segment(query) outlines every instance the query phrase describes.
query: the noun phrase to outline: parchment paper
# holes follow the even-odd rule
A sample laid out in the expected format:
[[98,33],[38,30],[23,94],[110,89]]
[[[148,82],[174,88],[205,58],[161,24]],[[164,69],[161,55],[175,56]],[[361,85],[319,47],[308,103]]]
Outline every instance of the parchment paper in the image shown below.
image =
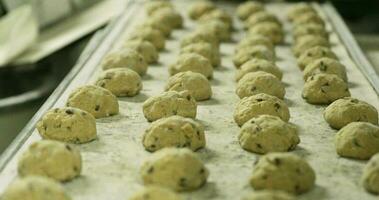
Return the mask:
[[[119,200],[126,199],[135,192],[143,187],[139,174],[139,168],[144,159],[151,154],[144,150],[141,141],[144,130],[149,126],[142,113],[142,103],[149,97],[161,93],[168,76],[168,65],[174,62],[179,52],[179,41],[187,33],[193,30],[194,24],[187,18],[186,13],[189,3],[184,1],[175,1],[177,9],[186,17],[185,29],[176,31],[167,43],[166,51],[160,53],[160,64],[150,66],[147,75],[143,77],[143,90],[141,94],[132,98],[120,98],[120,115],[97,120],[98,140],[77,147],[81,149],[84,165],[82,176],[63,185],[75,200]],[[284,16],[289,5],[273,3],[266,5],[268,9],[279,16],[285,22],[286,38],[286,44],[277,47],[277,64],[284,73],[283,81],[286,86],[286,102],[290,108],[291,116],[290,122],[298,126],[301,142],[293,153],[304,157],[315,169],[317,177],[316,186],[310,191],[302,195],[298,199],[316,200],[323,199],[375,199],[375,197],[366,192],[359,183],[362,168],[366,162],[349,159],[341,158],[336,154],[333,141],[336,131],[331,129],[323,119],[322,114],[325,106],[318,106],[307,104],[301,97],[303,83],[301,71],[297,67],[288,44],[291,40],[289,32],[290,28]],[[222,66],[215,69],[214,78],[211,82],[214,95],[211,100],[199,102],[197,119],[206,126],[206,134],[207,144],[206,148],[197,152],[211,172],[208,182],[204,187],[196,191],[182,194],[189,200],[217,199],[222,200],[239,199],[242,195],[253,191],[248,183],[254,161],[260,156],[245,151],[239,146],[237,138],[240,130],[233,120],[233,113],[235,106],[239,99],[235,93],[234,75],[236,71],[231,61],[236,42],[242,38],[241,24],[236,21],[239,31],[234,33],[234,42],[221,44],[222,60]],[[332,34],[331,40],[334,45],[333,49],[347,69],[350,89],[353,96],[364,100],[379,108],[377,95],[349,57],[346,50],[339,40],[336,34]],[[63,106],[69,93],[78,86],[95,80],[100,70],[97,65],[104,51],[95,55],[72,82],[55,106]],[[2,191],[6,184],[16,176],[16,163],[18,155],[33,141],[40,139],[36,130],[19,152],[0,175],[0,187]],[[135,9],[140,11],[130,14],[133,18],[128,23],[124,35],[128,35],[135,25],[142,21],[143,15],[140,1],[136,1]],[[223,7],[234,13],[234,4],[217,2]],[[124,41],[120,38],[115,42],[116,48]]]

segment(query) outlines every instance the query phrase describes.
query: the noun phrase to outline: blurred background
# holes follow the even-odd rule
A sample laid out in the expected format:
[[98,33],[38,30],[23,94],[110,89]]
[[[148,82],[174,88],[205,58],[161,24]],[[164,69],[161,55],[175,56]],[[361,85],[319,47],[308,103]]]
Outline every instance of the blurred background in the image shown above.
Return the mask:
[[[66,75],[74,65],[86,45],[95,32],[102,29],[109,22],[122,12],[122,8],[127,0],[0,0],[0,129],[0,153],[8,146]],[[372,64],[379,69],[379,0],[333,0],[332,3],[343,17]]]

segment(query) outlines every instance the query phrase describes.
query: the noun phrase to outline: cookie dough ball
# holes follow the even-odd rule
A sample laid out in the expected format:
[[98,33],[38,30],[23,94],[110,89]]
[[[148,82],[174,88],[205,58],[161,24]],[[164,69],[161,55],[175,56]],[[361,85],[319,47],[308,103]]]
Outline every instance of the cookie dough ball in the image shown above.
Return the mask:
[[292,32],[295,42],[296,41],[300,38],[306,35],[315,35],[326,38],[327,39],[329,38],[329,34],[328,33],[323,26],[322,26],[318,24],[303,24],[305,25],[295,27],[293,31]]
[[130,197],[129,200],[183,200],[179,195],[169,189],[162,187],[152,186],[148,186],[150,187],[146,187],[140,191],[139,191]]
[[203,75],[199,73],[188,71],[186,72],[181,72],[176,74],[168,79],[168,81],[165,87],[165,91],[181,91],[188,90],[192,97],[193,96],[197,101],[201,101],[210,99],[212,95],[212,91],[211,86],[207,78]]
[[49,200],[72,200],[65,192],[63,187],[57,182],[52,179],[47,178],[39,176],[29,176],[24,178],[16,180],[10,184],[1,197],[2,200]]
[[325,119],[331,127],[336,128],[334,129],[339,129],[352,122],[356,122],[360,121],[365,122],[369,122],[376,125],[378,124],[378,113],[375,107],[363,101],[354,98],[348,97],[344,97],[346,98],[339,99],[334,102],[328,106],[325,110],[323,114]]
[[176,191],[189,191],[197,189],[201,187],[205,184],[208,177],[209,173],[207,169],[197,155],[190,150],[185,148],[181,149],[175,148],[165,148],[155,153],[148,159],[144,163],[141,168],[141,174],[143,181],[145,185],[158,185],[167,187],[172,189]]
[[298,18],[302,16],[307,13],[316,13],[316,11],[312,6],[311,4],[307,3],[298,3],[292,6],[291,7],[287,15],[290,21],[293,21]]
[[368,159],[375,154],[379,152],[379,127],[370,123],[366,122],[352,122],[339,130],[335,136],[335,145],[337,153],[341,156],[346,157],[365,160]]
[[280,190],[292,193],[300,194],[305,192],[311,189],[315,184],[315,180],[316,178],[315,173],[311,166],[303,159],[293,154],[289,153],[270,153],[260,158],[254,167],[252,175],[250,179],[250,183],[253,188],[257,190],[267,189]]
[[283,75],[279,68],[272,62],[262,59],[251,59],[243,64],[237,72],[235,77],[236,81],[239,81],[242,77],[251,72],[255,72],[262,71],[269,73],[273,75],[278,79],[281,80]]
[[43,140],[32,143],[29,147],[21,156],[18,163],[18,174],[23,177],[32,175],[45,176],[60,181],[68,181],[80,175],[82,166],[81,156],[79,150],[72,146],[61,142],[49,140]]
[[379,164],[378,166],[379,160],[379,154],[375,154],[366,165],[363,170],[362,180],[363,186],[367,191],[372,193],[377,194],[379,193]]
[[284,101],[276,97],[266,94],[262,93],[248,97],[246,97],[239,101],[234,112],[234,119],[236,123],[241,127],[244,123],[253,118],[262,115],[271,115],[280,117],[284,121],[288,122],[290,117],[289,109],[288,108]]
[[258,34],[266,36],[271,40],[273,44],[279,44],[283,42],[284,36],[283,31],[281,26],[276,23],[272,22],[263,22],[254,26],[249,29],[249,34]]
[[195,3],[190,6],[188,14],[191,19],[196,20],[198,19],[205,14],[215,9],[216,9],[216,7],[214,3],[209,1],[204,0],[204,1],[195,2]]
[[297,134],[297,130],[295,126],[285,122],[276,116],[266,115],[260,115],[259,117],[253,118],[245,123],[242,127],[240,133],[238,137],[241,147],[246,150],[251,152],[263,154],[270,152],[283,152],[292,150],[299,144],[300,140]]
[[310,48],[302,53],[298,60],[297,60],[299,68],[302,70],[304,70],[307,65],[308,65],[315,60],[319,59],[324,57],[333,59],[337,60],[338,59],[334,52],[329,49],[331,48],[320,46],[317,46]]
[[85,143],[93,140],[97,138],[96,123],[95,118],[89,113],[83,110],[75,108],[69,107],[63,108],[57,108],[47,111],[37,124],[36,127],[39,133],[43,139],[48,139],[55,140],[72,143]]
[[170,26],[162,23],[155,18],[150,18],[145,21],[139,26],[140,28],[149,27],[160,31],[166,38],[170,37],[172,30]]
[[144,40],[136,40],[132,41],[128,41],[124,44],[124,48],[131,49],[138,52],[144,59],[147,63],[151,64],[152,63],[157,63],[157,62],[159,59],[159,55],[156,48],[155,47],[151,42]]
[[308,35],[301,37],[298,41],[293,47],[293,49],[292,49],[295,56],[298,57],[304,52],[309,49],[318,46],[320,46],[329,48],[330,46],[330,44],[328,40],[323,37],[312,35]]
[[230,41],[231,39],[231,33],[229,27],[223,22],[219,20],[209,20],[211,21],[207,21],[200,23],[200,25],[196,28],[199,29],[201,31],[205,31],[209,32],[217,37],[219,41]]
[[69,95],[67,102],[67,106],[79,108],[92,114],[95,118],[99,118],[106,117],[113,115],[118,114],[119,110],[119,107],[117,99],[109,90],[97,86],[91,85],[88,85],[77,88]]
[[220,9],[215,9],[211,11],[206,13],[207,14],[202,15],[199,19],[200,22],[203,22],[215,20],[219,20],[223,22],[223,23],[227,25],[228,29],[232,29],[233,27],[233,19],[231,15],[224,10]]
[[153,152],[161,149],[167,147],[188,148],[194,151],[196,151],[206,146],[204,131],[204,127],[192,119],[179,116],[170,116],[172,117],[164,118],[160,119],[152,123],[150,127],[145,131],[142,141],[143,145],[147,151]]
[[277,190],[264,190],[260,191],[255,191],[252,193],[241,199],[243,200],[296,200],[295,196],[292,195],[286,192]]
[[174,9],[174,8],[171,2],[164,0],[157,0],[153,1],[149,1],[149,2],[145,4],[145,9],[148,15],[151,15],[158,10],[163,8],[167,8]]
[[180,52],[181,54],[188,53],[196,53],[210,60],[212,64],[212,66],[216,67],[220,65],[221,63],[221,58],[218,49],[214,49],[211,44],[203,42],[198,42],[200,43],[196,43],[189,45],[188,45],[182,48]]
[[196,117],[197,109],[197,105],[195,100],[188,91],[183,91],[179,92],[173,91],[167,91],[159,95],[151,97],[143,103],[143,112],[146,119],[151,122],[157,120],[161,118],[177,115],[185,117],[194,118]]
[[305,69],[303,73],[303,77],[305,81],[306,80],[309,79],[307,78],[313,75],[322,73],[327,74],[332,74],[336,75],[345,81],[347,81],[346,69],[345,66],[338,61],[334,59],[328,58],[322,58],[315,60],[308,65]]
[[135,71],[136,72],[141,75],[141,76],[145,74],[147,70],[147,64],[141,54],[136,51],[132,49],[122,49],[124,50],[120,50],[112,52],[106,55],[103,60],[101,64],[103,70],[111,69],[112,68],[128,68]]
[[252,46],[256,46],[261,45],[267,47],[270,51],[275,52],[275,48],[273,44],[269,38],[265,36],[257,34],[248,34],[247,36],[240,41],[237,45],[235,49],[235,53],[246,48],[251,48]]
[[115,95],[120,97],[125,96],[130,97],[135,96],[139,93],[142,88],[142,82],[140,76],[135,71],[125,68],[116,68],[114,69],[109,69],[102,72],[98,78],[95,84],[96,85],[103,88],[107,89]]
[[217,36],[208,31],[203,30],[205,29],[198,30],[200,29],[196,29],[195,31],[185,36],[181,41],[181,48],[191,45],[195,43],[208,43],[212,45],[212,48],[219,50],[219,41]]
[[315,104],[329,104],[340,98],[346,97],[350,96],[350,94],[347,83],[337,76],[332,74],[315,74],[317,75],[310,76],[305,83],[303,89],[302,96],[308,103]]
[[165,47],[165,37],[159,30],[149,27],[144,27],[146,28],[142,28],[136,29],[133,31],[128,39],[129,41],[138,40],[144,40],[148,41],[154,45],[157,50],[163,50]]
[[303,26],[307,24],[317,24],[321,26],[325,27],[325,23],[323,19],[316,13],[310,12],[306,13],[304,13],[304,14],[295,19],[294,19],[293,23],[294,27],[298,27]]
[[245,21],[249,17],[254,14],[265,10],[265,9],[262,3],[254,1],[248,1],[244,3],[241,3],[237,8],[236,13],[239,19],[240,19],[243,21]]
[[210,61],[206,58],[201,55],[194,53],[182,53],[184,54],[180,54],[178,60],[173,64],[169,67],[169,72],[172,76],[180,72],[190,71],[199,73],[204,75],[205,77],[210,78],[213,76],[213,68]]
[[238,51],[233,57],[233,62],[236,68],[240,68],[241,65],[252,59],[262,59],[267,60],[273,62],[275,62],[275,55],[271,50],[266,47],[262,45],[258,45],[256,46],[252,46],[249,48],[245,48]]
[[258,72],[251,72],[242,77],[238,82],[237,86],[236,93],[240,98],[242,98],[254,95],[261,93],[263,93],[275,96],[281,99],[283,99],[285,94],[285,90],[284,86],[280,80],[273,75],[269,73],[261,71],[256,71]]
[[246,29],[248,29],[257,25],[258,24],[266,22],[269,22],[279,24],[277,25],[281,26],[281,24],[278,18],[274,15],[268,12],[264,11],[262,11],[250,16],[245,22],[244,25]]
[[178,12],[171,8],[163,8],[158,10],[151,15],[152,18],[155,18],[162,23],[167,25],[171,27],[173,29],[179,29],[183,27],[183,17]]

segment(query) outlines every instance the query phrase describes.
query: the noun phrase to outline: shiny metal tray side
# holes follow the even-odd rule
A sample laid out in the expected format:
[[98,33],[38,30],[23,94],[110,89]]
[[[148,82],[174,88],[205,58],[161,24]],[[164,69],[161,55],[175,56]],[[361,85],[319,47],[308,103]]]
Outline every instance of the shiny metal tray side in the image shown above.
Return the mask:
[[[142,187],[138,172],[141,161],[151,154],[144,150],[140,142],[143,131],[149,125],[142,116],[141,103],[150,96],[158,94],[163,90],[164,81],[168,78],[167,66],[175,60],[178,53],[179,41],[195,25],[186,18],[187,25],[185,29],[176,31],[167,43],[167,50],[161,53],[160,63],[150,67],[147,76],[143,77],[144,88],[141,94],[132,98],[119,98],[120,115],[97,120],[99,139],[88,144],[78,145],[82,153],[84,163],[82,176],[70,182],[63,184],[74,200],[101,199],[116,200],[125,199]],[[234,33],[234,43],[224,43],[221,47],[223,66],[215,70],[214,78],[211,82],[214,96],[210,101],[199,102],[198,119],[206,128],[207,147],[197,153],[205,162],[211,173],[207,184],[199,190],[182,195],[188,199],[239,199],[241,195],[252,191],[248,184],[248,180],[254,160],[259,156],[242,150],[238,144],[237,137],[239,129],[233,120],[232,114],[238,98],[235,94],[234,69],[231,59],[236,42],[243,36],[240,23],[236,21],[239,32]],[[366,162],[337,157],[334,149],[333,138],[336,131],[331,129],[322,118],[323,106],[316,106],[305,103],[301,96],[303,82],[300,70],[297,69],[295,60],[288,45],[292,40],[289,33],[290,27],[287,21],[284,25],[286,33],[286,44],[277,47],[278,64],[283,72],[287,92],[285,101],[289,105],[292,117],[290,122],[298,125],[301,142],[294,152],[308,160],[316,171],[317,179],[315,188],[298,198],[300,199],[375,199],[376,197],[364,191],[359,182],[362,168]],[[31,142],[41,139],[34,128],[35,123],[49,108],[62,106],[70,92],[77,87],[92,82],[100,71],[98,65],[102,58],[111,48],[119,46],[121,35],[128,35],[133,28],[142,18],[142,3],[138,0],[131,0],[124,14],[106,29],[103,35],[99,35],[87,49],[88,56],[84,55],[83,58],[34,117],[7,152],[0,157],[0,193],[17,175],[17,158]],[[333,49],[346,67],[353,96],[364,99],[379,109],[377,93],[370,87],[377,88],[376,81],[371,80],[361,65],[368,62],[338,14],[330,4],[315,5],[327,22],[329,30],[335,30],[331,37]],[[288,7],[287,3],[269,3],[268,9],[283,19]],[[181,12],[185,16],[189,1],[178,0],[173,1]],[[232,13],[236,2],[219,1],[220,5]],[[372,66],[364,64],[364,68]]]

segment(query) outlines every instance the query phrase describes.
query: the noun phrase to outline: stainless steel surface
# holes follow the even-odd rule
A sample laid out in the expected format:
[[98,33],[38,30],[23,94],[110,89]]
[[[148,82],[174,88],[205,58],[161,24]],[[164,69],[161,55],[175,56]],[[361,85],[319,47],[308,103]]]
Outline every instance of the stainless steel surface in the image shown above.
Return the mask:
[[[84,167],[82,176],[64,185],[74,200],[92,199],[106,199],[113,200],[126,199],[142,186],[138,171],[141,161],[151,154],[144,150],[140,142],[143,131],[149,125],[143,117],[140,104],[148,97],[160,93],[168,76],[167,66],[175,60],[178,52],[180,38],[192,30],[194,25],[187,17],[185,30],[175,31],[172,38],[167,43],[167,50],[161,53],[160,64],[149,67],[148,75],[143,78],[144,89],[140,95],[132,98],[119,98],[120,114],[113,117],[97,120],[99,139],[93,142],[78,146],[83,154]],[[241,195],[252,191],[248,183],[253,163],[258,155],[243,151],[238,144],[237,137],[239,129],[233,121],[232,113],[239,98],[234,94],[234,69],[231,59],[236,42],[222,44],[223,66],[215,70],[214,78],[211,82],[214,95],[211,100],[199,103],[198,120],[206,126],[207,148],[197,152],[210,170],[209,182],[199,190],[182,195],[187,199],[239,199]],[[298,125],[301,142],[294,152],[308,160],[316,171],[317,178],[316,187],[298,199],[373,199],[377,198],[364,191],[359,182],[362,168],[365,162],[342,158],[336,155],[333,143],[333,137],[336,131],[331,129],[322,118],[323,106],[316,106],[305,103],[301,96],[303,82],[301,73],[297,68],[288,44],[291,40],[289,33],[290,28],[288,22],[285,22],[286,44],[277,47],[278,65],[284,73],[284,80],[287,92],[285,101],[289,105],[292,117],[290,122]],[[17,177],[17,158],[32,142],[41,139],[34,128],[35,124],[45,111],[53,107],[63,106],[67,97],[72,90],[81,85],[91,83],[100,71],[98,65],[105,53],[109,51],[113,45],[120,45],[120,34],[125,29],[126,36],[143,17],[140,1],[131,1],[130,5],[119,20],[108,28],[104,36],[94,41],[83,58],[23,131],[20,136],[0,159],[0,191],[4,189],[8,183]],[[330,20],[330,18],[340,18],[333,8],[328,4],[318,8],[328,22],[329,31],[335,28],[331,38],[334,50],[347,69],[352,95],[369,102],[379,109],[377,93],[369,86],[376,81],[368,82],[365,77],[366,73],[361,73],[356,63],[363,63],[367,61],[341,20]],[[268,9],[277,14],[283,20],[288,4],[268,4]],[[179,0],[174,2],[184,16],[189,3]],[[234,39],[239,40],[242,36],[241,24],[237,24],[239,31],[234,34]],[[233,2],[220,5],[233,13]]]

